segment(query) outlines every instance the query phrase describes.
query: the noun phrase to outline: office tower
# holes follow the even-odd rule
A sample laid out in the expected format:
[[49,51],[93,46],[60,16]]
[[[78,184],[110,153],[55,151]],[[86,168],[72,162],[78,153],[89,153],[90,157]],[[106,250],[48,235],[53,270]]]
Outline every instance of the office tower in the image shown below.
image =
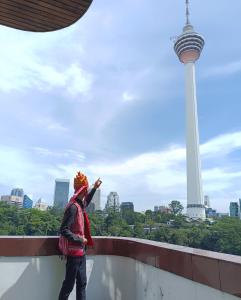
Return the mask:
[[110,192],[110,193],[107,197],[107,201],[106,206],[105,208],[108,213],[111,212],[118,212],[120,211],[119,196],[117,193],[118,192]]
[[11,195],[12,196],[16,196],[24,198],[22,197],[24,197],[24,193],[23,189],[19,188],[14,188],[13,190],[12,188]]
[[204,203],[205,207],[210,208],[211,207],[210,203],[210,199],[209,196],[205,195],[204,198]]
[[159,207],[158,206],[154,206],[154,212],[158,212],[159,211]]
[[94,208],[95,212],[97,210],[101,210],[101,189],[98,188],[95,193],[91,201],[92,204],[94,204]]
[[69,194],[69,187],[70,181],[67,179],[56,179],[55,182],[54,200],[54,206],[58,208],[64,208],[68,202]]
[[238,203],[239,201],[239,217],[241,220],[241,199],[240,197]]
[[230,209],[230,217],[239,217],[239,206],[237,202],[230,202],[229,211]]
[[28,209],[33,207],[33,200],[31,199],[26,195],[24,195],[23,202],[23,208]]
[[183,29],[183,33],[177,38],[174,45],[174,49],[179,59],[185,66],[185,79],[186,101],[186,148],[187,170],[187,216],[193,219],[205,219],[205,211],[202,187],[200,154],[199,149],[199,137],[198,122],[197,105],[196,88],[195,67],[195,63],[199,58],[204,45],[204,40],[202,36],[195,32],[193,27],[190,23],[189,18],[189,1],[186,0],[186,24]]

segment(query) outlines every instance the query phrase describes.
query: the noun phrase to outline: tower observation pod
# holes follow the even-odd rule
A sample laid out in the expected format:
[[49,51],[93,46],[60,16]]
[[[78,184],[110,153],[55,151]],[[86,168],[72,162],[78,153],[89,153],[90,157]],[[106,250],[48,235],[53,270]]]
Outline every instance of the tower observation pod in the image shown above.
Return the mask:
[[189,20],[189,1],[186,0],[186,24],[183,29],[183,33],[177,38],[174,45],[174,49],[179,59],[185,66],[185,82],[186,104],[186,153],[187,175],[187,214],[189,218],[196,219],[205,219],[205,211],[203,193],[202,187],[201,168],[199,145],[199,137],[198,122],[197,105],[195,71],[195,63],[199,58],[204,45],[204,38],[193,30],[194,29]]

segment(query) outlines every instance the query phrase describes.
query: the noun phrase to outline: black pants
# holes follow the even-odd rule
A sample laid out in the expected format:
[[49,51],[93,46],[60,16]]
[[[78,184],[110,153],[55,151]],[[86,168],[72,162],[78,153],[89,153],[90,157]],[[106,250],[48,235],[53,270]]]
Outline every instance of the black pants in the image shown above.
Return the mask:
[[87,282],[86,269],[86,257],[85,255],[81,257],[73,257],[69,256],[67,257],[66,270],[65,281],[64,279],[63,283],[59,296],[58,300],[67,300],[69,296],[73,289],[76,280],[76,300],[86,300],[86,286]]

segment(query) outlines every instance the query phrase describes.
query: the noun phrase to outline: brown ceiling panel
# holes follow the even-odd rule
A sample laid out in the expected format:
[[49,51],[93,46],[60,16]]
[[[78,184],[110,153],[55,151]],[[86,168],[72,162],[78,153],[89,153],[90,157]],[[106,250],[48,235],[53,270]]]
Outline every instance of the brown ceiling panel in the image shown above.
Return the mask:
[[74,23],[82,17],[88,9],[93,0],[0,0],[0,25],[8,26],[13,28],[27,31],[42,32],[52,31],[64,28]]

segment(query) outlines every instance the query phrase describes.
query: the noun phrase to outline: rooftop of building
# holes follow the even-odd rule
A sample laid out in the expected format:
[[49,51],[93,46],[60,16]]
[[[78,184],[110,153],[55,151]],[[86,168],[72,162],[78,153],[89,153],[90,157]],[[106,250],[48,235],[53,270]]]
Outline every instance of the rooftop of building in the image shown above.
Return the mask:
[[70,180],[68,179],[55,179],[55,182],[59,182],[70,183]]
[[0,4],[1,11],[0,20],[0,24],[10,27],[27,31],[42,32],[54,31],[55,30],[62,29],[73,24],[83,16],[88,9],[92,2],[92,0],[58,0],[60,1],[44,0],[33,1],[25,0],[12,1],[6,0],[2,0]]

